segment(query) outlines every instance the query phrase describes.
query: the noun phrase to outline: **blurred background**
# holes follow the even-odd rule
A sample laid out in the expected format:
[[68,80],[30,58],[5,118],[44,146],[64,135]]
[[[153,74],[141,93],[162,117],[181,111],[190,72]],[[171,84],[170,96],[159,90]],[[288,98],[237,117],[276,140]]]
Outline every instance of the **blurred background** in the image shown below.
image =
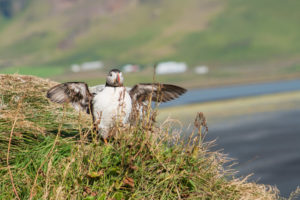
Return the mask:
[[0,73],[15,73],[39,76],[60,82],[69,81],[84,81],[92,85],[103,84],[108,70],[112,68],[120,68],[125,74],[125,83],[128,87],[139,82],[149,82],[153,80],[154,64],[158,64],[156,70],[156,81],[171,83],[188,88],[189,92],[176,101],[161,106],[159,118],[161,122],[170,117],[181,120],[184,128],[188,126],[199,111],[203,111],[208,121],[209,131],[206,141],[216,140],[215,150],[221,149],[238,163],[234,168],[240,172],[236,176],[244,176],[255,173],[250,179],[259,183],[275,185],[280,189],[282,195],[286,196],[300,184],[300,17],[300,0],[253,0],[249,1],[233,0],[61,0],[0,0]]

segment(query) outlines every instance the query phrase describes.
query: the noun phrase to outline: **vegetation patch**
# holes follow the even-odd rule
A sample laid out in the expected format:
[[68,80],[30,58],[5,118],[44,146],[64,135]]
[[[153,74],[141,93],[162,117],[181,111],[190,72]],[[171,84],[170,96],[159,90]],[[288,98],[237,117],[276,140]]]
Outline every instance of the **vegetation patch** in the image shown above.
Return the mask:
[[56,83],[46,80],[30,76],[10,75],[0,75],[1,86],[0,93],[0,199],[152,199],[278,199],[278,192],[274,187],[247,182],[247,179],[236,179],[232,170],[222,167],[229,160],[218,152],[209,151],[210,143],[203,143],[203,135],[207,133],[205,117],[200,112],[195,120],[193,134],[187,141],[183,140],[179,134],[171,133],[172,124],[168,120],[159,127],[154,125],[152,121],[152,112],[134,125],[115,126],[112,130],[114,136],[106,146],[92,130],[90,115],[77,112],[71,108],[50,103],[45,96],[46,91]]
[[285,69],[286,72],[295,72],[293,73],[297,72],[300,72],[300,64],[295,64]]
[[1,73],[6,74],[15,74],[13,73],[28,75],[32,75],[42,77],[50,77],[60,75],[66,72],[67,69],[64,68],[60,66],[24,66],[22,67],[11,67],[1,68],[0,71]]

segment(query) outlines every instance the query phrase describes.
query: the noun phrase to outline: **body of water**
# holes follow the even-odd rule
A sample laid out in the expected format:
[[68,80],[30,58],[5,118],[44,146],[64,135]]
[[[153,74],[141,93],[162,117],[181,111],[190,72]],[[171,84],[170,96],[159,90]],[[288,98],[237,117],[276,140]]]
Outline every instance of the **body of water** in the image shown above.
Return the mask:
[[190,90],[185,94],[179,98],[175,100],[162,104],[161,107],[165,107],[182,105],[189,104],[204,102],[231,99],[237,98],[254,96],[270,94],[285,92],[298,91],[300,90],[300,80],[292,80],[288,81],[283,81],[268,83],[263,83],[246,85],[230,86],[216,88],[202,89]]
[[223,149],[224,153],[228,154],[230,158],[234,158],[238,164],[234,167],[239,171],[238,176],[245,176],[254,173],[250,180],[255,182],[277,186],[283,196],[288,197],[291,192],[295,190],[297,186],[300,186],[300,108],[299,110],[281,111],[256,114],[242,117],[227,119],[222,122],[209,127],[209,133],[206,139],[211,140],[216,139],[216,145],[214,150],[218,150]]

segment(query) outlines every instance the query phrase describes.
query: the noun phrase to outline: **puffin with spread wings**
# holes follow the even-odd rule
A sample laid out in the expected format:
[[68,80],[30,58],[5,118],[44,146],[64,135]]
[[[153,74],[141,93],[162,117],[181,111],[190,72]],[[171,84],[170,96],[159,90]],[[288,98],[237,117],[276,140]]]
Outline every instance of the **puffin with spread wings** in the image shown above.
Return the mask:
[[47,97],[53,102],[62,104],[63,103],[71,103],[74,108],[91,114],[92,115],[94,124],[99,131],[106,144],[107,143],[106,139],[108,136],[109,130],[117,120],[123,123],[129,123],[130,115],[135,105],[137,110],[141,104],[147,104],[149,100],[157,102],[166,102],[174,99],[185,93],[187,90],[181,87],[169,84],[149,83],[141,83],[133,86],[132,88],[124,87],[123,82],[124,79],[120,70],[116,69],[112,69],[107,76],[105,85],[100,85],[89,88],[87,84],[83,82],[68,82],[57,85],[48,90]]

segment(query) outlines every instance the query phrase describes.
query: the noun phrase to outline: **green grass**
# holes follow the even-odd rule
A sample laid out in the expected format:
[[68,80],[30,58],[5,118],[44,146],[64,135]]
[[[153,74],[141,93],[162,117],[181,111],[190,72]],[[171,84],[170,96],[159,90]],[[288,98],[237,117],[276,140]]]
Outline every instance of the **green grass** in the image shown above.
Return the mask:
[[0,105],[1,112],[0,125],[0,199],[13,199],[18,195],[20,199],[172,199],[275,199],[279,197],[273,187],[248,182],[234,177],[231,170],[223,168],[228,159],[218,152],[210,152],[208,148],[210,144],[202,141],[206,125],[205,117],[201,114],[197,115],[193,135],[186,141],[174,133],[169,132],[172,128],[172,123],[166,123],[160,129],[146,116],[134,126],[112,127],[114,135],[107,146],[102,142],[96,133],[92,131],[90,116],[82,114],[80,115],[71,108],[50,103],[45,96],[46,91],[56,83],[34,77],[14,75],[0,75],[0,81],[5,84],[0,89],[1,98]]
[[296,72],[300,72],[300,64],[295,64],[291,66],[286,68],[285,71],[286,72],[291,72],[295,73]]
[[221,62],[234,63],[256,61],[263,61],[275,58],[287,58],[291,56],[299,55],[300,51],[299,39],[300,27],[296,25],[300,16],[298,9],[300,5],[299,1],[287,0],[289,1],[271,0],[255,0],[243,2],[236,0],[230,0],[224,11],[212,21],[210,25],[206,30],[192,33],[186,36],[184,40],[178,42],[178,52],[175,57],[187,60],[192,63],[207,62]]
[[66,71],[64,68],[57,66],[31,66],[24,66],[22,67],[9,67],[2,69],[0,67],[0,73],[7,74],[14,74],[14,73],[26,75],[32,75],[42,77],[50,77],[62,74]]

